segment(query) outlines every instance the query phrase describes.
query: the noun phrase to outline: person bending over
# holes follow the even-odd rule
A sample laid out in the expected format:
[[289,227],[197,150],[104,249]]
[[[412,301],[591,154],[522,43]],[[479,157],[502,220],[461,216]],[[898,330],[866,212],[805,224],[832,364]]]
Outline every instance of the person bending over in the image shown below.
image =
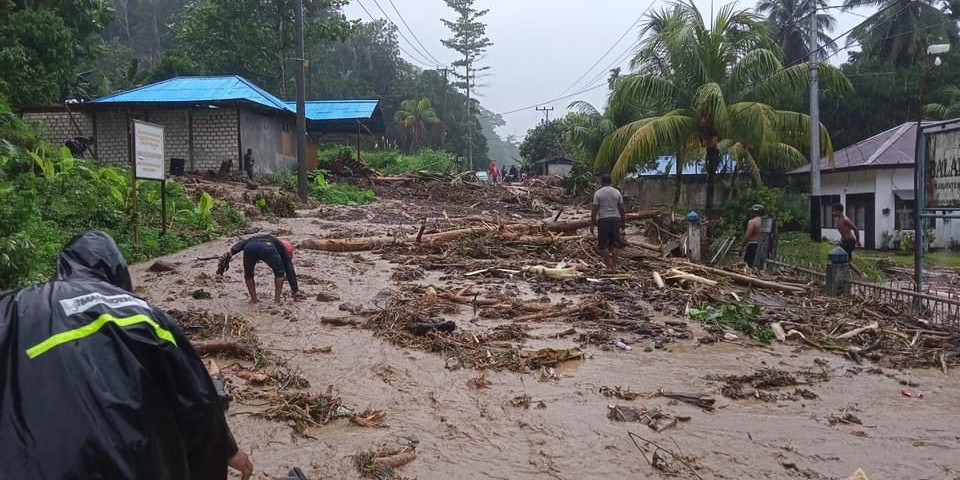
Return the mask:
[[233,245],[229,252],[224,255],[222,261],[228,262],[231,257],[243,251],[243,270],[245,282],[250,296],[250,303],[257,303],[258,299],[254,277],[255,265],[262,261],[268,265],[274,273],[275,303],[280,303],[283,284],[285,280],[289,282],[294,297],[298,299],[299,293],[298,283],[292,260],[294,250],[292,244],[271,235],[259,235],[240,241]]

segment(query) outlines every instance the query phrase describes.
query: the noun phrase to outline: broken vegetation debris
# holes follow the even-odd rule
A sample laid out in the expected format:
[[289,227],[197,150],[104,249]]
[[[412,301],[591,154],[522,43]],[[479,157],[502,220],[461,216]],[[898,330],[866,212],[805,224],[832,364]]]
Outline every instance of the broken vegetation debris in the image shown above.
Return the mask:
[[361,477],[382,480],[406,480],[401,476],[395,470],[415,460],[417,455],[415,446],[404,446],[402,447],[385,447],[356,454],[352,456],[354,465]]
[[598,392],[607,397],[614,397],[630,401],[635,399],[643,395],[642,393],[629,390],[629,388],[625,389],[619,386],[612,387],[602,386]]
[[671,439],[674,443],[675,449],[665,448],[656,442],[644,438],[632,432],[627,431],[628,436],[644,458],[651,467],[667,475],[673,476],[677,476],[685,471],[689,473],[699,480],[703,480],[703,478],[698,472],[700,468],[693,457],[684,455],[676,441]]
[[784,387],[792,387],[800,385],[807,385],[828,380],[828,376],[825,372],[799,371],[790,372],[774,368],[765,368],[748,375],[730,375],[719,377],[725,383],[721,388],[721,394],[732,399],[756,398],[766,402],[774,402],[780,400],[816,399],[816,394],[805,389],[798,388],[791,392],[780,391]]
[[757,325],[756,322],[761,310],[759,305],[742,302],[729,302],[716,305],[708,305],[698,309],[690,309],[689,314],[690,318],[703,324],[716,333],[721,335],[729,331],[735,331],[745,334],[758,343],[766,345],[774,338],[773,330],[769,327]]
[[608,412],[607,416],[611,420],[623,422],[637,422],[646,425],[658,433],[674,427],[680,422],[685,422],[691,419],[687,416],[676,416],[663,411],[660,407],[655,407],[649,410],[643,407],[639,408],[617,405],[608,405]]

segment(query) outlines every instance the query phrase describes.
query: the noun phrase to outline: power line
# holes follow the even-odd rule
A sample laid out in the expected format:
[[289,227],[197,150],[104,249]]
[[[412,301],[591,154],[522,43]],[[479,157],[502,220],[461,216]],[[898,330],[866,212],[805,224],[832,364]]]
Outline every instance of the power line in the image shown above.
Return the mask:
[[386,12],[380,4],[378,0],[372,0],[384,16],[385,19],[395,27],[397,28],[397,31],[402,39],[407,42],[410,47],[428,63],[430,62],[429,56],[421,52],[419,48],[405,36],[402,30],[392,19]]
[[599,58],[579,77],[559,94],[561,96],[573,88],[584,78],[593,71],[594,68],[610,54],[639,23],[648,10],[656,3],[656,0],[652,0],[648,6],[628,27],[609,48],[605,51],[603,55]]
[[388,0],[394,10],[397,14],[401,21],[404,25],[417,43],[429,57],[430,59],[434,61],[439,65],[445,64],[439,60],[426,48],[413,31],[405,20],[402,14],[400,13],[393,0]]
[[495,115],[507,115],[530,109],[535,108],[541,105],[549,104],[557,101],[567,99],[586,92],[594,90],[603,86],[602,84],[593,87],[574,92],[564,96],[555,98],[549,100],[524,107],[504,112],[499,112]]
[[[419,64],[428,68],[433,68],[437,65],[432,65],[428,62],[425,62],[419,59],[415,56],[411,54],[398,44],[398,48],[402,53],[406,54],[409,59]],[[378,21],[369,11],[361,1],[362,0],[357,0],[357,2],[361,7],[367,15],[373,22]],[[393,22],[387,19],[388,22],[396,26]],[[399,27],[398,30],[399,33]]]

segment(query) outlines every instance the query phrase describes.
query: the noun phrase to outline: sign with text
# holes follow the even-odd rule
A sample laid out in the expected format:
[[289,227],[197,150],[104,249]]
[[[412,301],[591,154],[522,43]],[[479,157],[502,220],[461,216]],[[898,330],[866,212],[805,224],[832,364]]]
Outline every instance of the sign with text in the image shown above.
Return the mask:
[[133,126],[134,156],[134,166],[137,178],[141,179],[160,180],[165,180],[164,141],[164,127],[160,125],[134,120]]

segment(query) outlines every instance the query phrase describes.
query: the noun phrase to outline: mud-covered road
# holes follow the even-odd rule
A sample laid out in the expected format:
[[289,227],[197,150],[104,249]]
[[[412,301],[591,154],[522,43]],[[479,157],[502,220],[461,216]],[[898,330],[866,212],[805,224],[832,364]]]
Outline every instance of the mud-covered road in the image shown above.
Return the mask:
[[[297,436],[290,426],[252,416],[265,405],[234,402],[227,415],[238,442],[250,453],[259,479],[278,476],[298,465],[313,479],[359,478],[350,456],[379,446],[418,441],[417,459],[397,470],[402,477],[424,479],[572,479],[659,478],[663,474],[652,468],[628,436],[628,430],[686,456],[702,479],[793,478],[844,479],[860,467],[873,479],[960,479],[960,381],[937,370],[898,371],[859,366],[843,357],[783,344],[761,349],[726,343],[698,345],[694,339],[667,344],[665,349],[621,351],[586,347],[587,359],[558,366],[559,379],[542,381],[539,375],[486,371],[489,389],[475,389],[466,384],[482,372],[470,369],[448,370],[441,355],[386,344],[366,329],[320,325],[320,316],[341,316],[340,302],[375,306],[385,289],[398,288],[391,275],[396,266],[373,254],[354,255],[298,250],[294,260],[307,300],[276,305],[269,301],[271,278],[261,264],[257,283],[263,303],[249,306],[238,263],[222,279],[214,276],[216,261],[196,262],[196,258],[223,254],[236,239],[224,238],[162,259],[178,265],[177,272],[149,273],[146,264],[133,266],[138,291],[162,308],[194,308],[241,315],[256,327],[262,346],[299,368],[317,392],[332,386],[349,408],[387,410],[386,428],[361,428],[341,419]],[[724,397],[714,376],[750,373],[765,368],[825,373],[829,379],[802,386],[819,398],[764,402],[758,399],[734,400]],[[359,211],[355,221],[329,220],[330,212],[256,225],[265,231],[286,230],[295,242],[312,235],[386,231],[394,226],[378,224]],[[650,408],[658,406],[674,415],[691,417],[660,434],[640,424],[608,420],[608,404]],[[660,397],[623,400],[600,395],[601,386],[623,386],[642,393],[660,389],[709,393],[718,400],[713,412]],[[532,332],[529,348],[577,346],[570,340],[555,337],[570,324],[542,322]],[[454,318],[462,325],[490,325],[466,311]],[[418,281],[439,286],[462,284],[463,280],[440,280],[437,274]],[[336,293],[342,301],[321,303],[313,299],[320,290]],[[533,399],[531,408],[514,407],[509,400],[525,393]],[[214,298],[195,301],[189,292],[202,286]],[[863,424],[830,421],[847,413],[854,414]],[[900,392],[907,387],[923,398],[905,397]],[[327,345],[333,353],[303,353]],[[678,478],[698,478],[683,467]],[[515,286],[524,292],[522,279]]]

